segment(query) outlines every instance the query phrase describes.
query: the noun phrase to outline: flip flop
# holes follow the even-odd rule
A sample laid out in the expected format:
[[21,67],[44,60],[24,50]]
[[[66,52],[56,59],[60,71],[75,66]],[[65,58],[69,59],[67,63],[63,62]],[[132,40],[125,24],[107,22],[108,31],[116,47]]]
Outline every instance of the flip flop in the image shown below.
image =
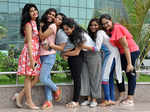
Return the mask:
[[79,103],[72,101],[67,104],[66,105],[67,108],[75,108],[79,106]]

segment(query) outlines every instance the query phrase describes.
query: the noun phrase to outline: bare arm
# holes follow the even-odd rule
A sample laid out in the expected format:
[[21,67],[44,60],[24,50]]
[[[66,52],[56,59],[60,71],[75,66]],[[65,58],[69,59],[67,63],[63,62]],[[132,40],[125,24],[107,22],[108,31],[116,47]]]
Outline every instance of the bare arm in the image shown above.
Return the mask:
[[65,56],[75,56],[79,55],[81,48],[77,47],[76,46],[75,50],[71,51],[67,51],[62,54]]
[[106,35],[107,36],[105,32],[103,31],[98,31],[96,37],[96,46],[95,47],[89,46],[82,44],[82,49],[86,49],[92,51],[100,51],[103,41],[103,39]]
[[28,52],[30,60],[30,66],[33,70],[34,69],[34,65],[35,63],[33,59],[32,52],[33,52],[32,49],[32,26],[30,24],[26,24],[25,27],[26,37],[25,37],[27,42],[28,48]]
[[54,33],[53,29],[49,27],[47,29],[45,32],[42,32],[42,27],[45,25],[42,23],[40,23],[40,39],[43,40],[50,36],[50,35]]
[[50,46],[51,48],[56,50],[63,51],[66,44],[67,43],[63,43],[58,45],[54,44],[50,44]]
[[125,56],[127,61],[127,67],[126,72],[134,71],[133,70],[133,65],[132,64],[130,52],[127,41],[125,37],[121,37],[123,38],[120,38],[119,42],[124,49]]
[[81,47],[83,48],[81,49],[86,49],[90,51],[94,50],[93,49],[93,47],[89,46],[87,46],[83,44]]

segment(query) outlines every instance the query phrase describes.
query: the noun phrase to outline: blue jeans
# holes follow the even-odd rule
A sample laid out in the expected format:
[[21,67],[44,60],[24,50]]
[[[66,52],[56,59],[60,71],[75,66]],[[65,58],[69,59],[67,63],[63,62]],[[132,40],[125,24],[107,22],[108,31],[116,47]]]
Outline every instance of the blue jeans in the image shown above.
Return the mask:
[[56,54],[50,54],[52,55],[48,55],[40,56],[41,61],[42,65],[40,73],[40,82],[42,82],[45,86],[45,94],[47,101],[52,101],[52,91],[56,91],[57,90],[57,86],[56,85],[51,79],[51,75],[50,73],[52,68],[55,63],[56,58]]
[[104,90],[105,101],[106,100],[110,100],[114,101],[115,100],[114,91],[114,78],[113,78],[115,66],[115,60],[114,58],[112,64],[109,78],[109,83],[108,81],[102,82],[102,86]]

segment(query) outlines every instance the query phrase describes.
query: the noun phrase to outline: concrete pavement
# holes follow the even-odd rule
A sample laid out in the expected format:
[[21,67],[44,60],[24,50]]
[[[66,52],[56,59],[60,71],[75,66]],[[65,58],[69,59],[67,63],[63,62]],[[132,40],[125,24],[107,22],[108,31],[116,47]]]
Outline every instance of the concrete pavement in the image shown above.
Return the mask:
[[46,110],[32,110],[25,108],[23,108],[19,109],[14,107],[8,108],[0,108],[0,112],[150,112],[150,102],[136,102],[135,106],[118,106],[118,105],[107,107],[99,107],[99,106],[95,108],[91,108],[87,106],[82,106],[81,108],[81,106],[77,108],[71,109],[66,108],[65,106],[61,104],[61,105],[58,104],[53,107],[52,109]]

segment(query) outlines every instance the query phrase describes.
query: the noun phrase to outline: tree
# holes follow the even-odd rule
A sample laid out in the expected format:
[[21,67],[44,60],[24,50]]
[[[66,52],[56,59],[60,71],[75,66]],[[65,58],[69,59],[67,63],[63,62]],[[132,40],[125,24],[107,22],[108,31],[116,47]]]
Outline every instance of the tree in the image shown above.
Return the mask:
[[140,52],[140,62],[138,66],[136,67],[139,69],[141,64],[143,60],[146,56],[148,52],[150,49],[150,24],[147,24],[147,23],[149,20],[149,18],[147,18],[149,15],[150,4],[150,0],[123,0],[123,4],[127,13],[127,18],[125,19],[121,19],[120,23],[121,22],[124,26],[126,26],[131,33],[133,35],[134,39],[139,46],[141,54]]
[[0,39],[1,39],[6,36],[7,31],[8,31],[6,27],[5,29],[5,27],[0,25]]

